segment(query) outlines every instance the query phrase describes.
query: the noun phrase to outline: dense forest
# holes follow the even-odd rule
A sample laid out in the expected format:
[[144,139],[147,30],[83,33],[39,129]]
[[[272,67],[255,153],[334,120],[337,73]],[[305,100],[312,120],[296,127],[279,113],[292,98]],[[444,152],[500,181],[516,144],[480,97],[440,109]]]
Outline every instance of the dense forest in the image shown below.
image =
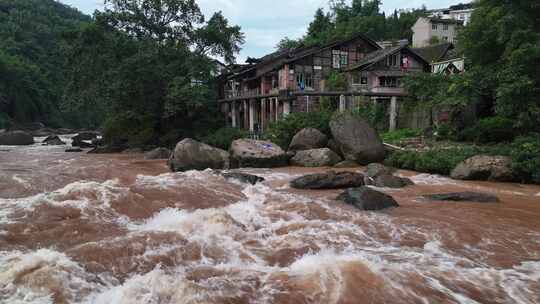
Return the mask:
[[60,110],[64,84],[66,83],[64,72],[65,44],[62,38],[65,32],[74,30],[87,23],[91,22],[91,18],[69,7],[51,0],[0,0],[0,128],[5,127],[9,121],[21,122],[40,121],[53,126],[59,126],[65,122]]
[[210,57],[220,57],[231,63],[245,39],[238,26],[231,26],[220,12],[206,20],[194,0],[147,0],[141,1],[119,0],[107,0],[105,9],[91,18],[54,0],[0,0],[0,103],[1,109],[0,128],[12,123],[40,121],[50,126],[91,127],[103,127],[109,140],[124,140],[133,145],[142,145],[172,142],[187,134],[202,136],[221,125],[215,101],[215,61]]

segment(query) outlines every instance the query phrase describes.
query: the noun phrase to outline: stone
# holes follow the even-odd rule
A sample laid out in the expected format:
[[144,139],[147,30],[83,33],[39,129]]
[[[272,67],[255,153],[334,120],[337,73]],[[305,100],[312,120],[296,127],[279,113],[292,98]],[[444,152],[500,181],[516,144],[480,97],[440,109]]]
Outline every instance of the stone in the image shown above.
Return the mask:
[[99,132],[95,131],[82,131],[84,132],[80,132],[74,137],[76,137],[81,140],[86,140],[90,141],[96,138],[101,135]]
[[317,149],[298,151],[294,157],[290,161],[291,165],[297,166],[308,167],[321,167],[332,166],[336,164],[342,160],[341,157],[331,150],[327,148],[323,148],[321,149]]
[[455,192],[457,193],[434,194],[428,195],[424,195],[424,197],[431,200],[440,201],[468,202],[490,203],[494,203],[499,202],[498,197],[490,194],[474,192]]
[[411,179],[399,177],[398,176],[388,175],[384,174],[386,175],[380,175],[376,177],[373,181],[373,185],[377,187],[384,188],[403,188],[409,186],[414,185],[414,181],[413,183]]
[[515,181],[515,177],[511,168],[512,164],[511,158],[503,156],[495,156],[477,155],[466,160],[457,165],[451,172],[451,178],[459,180],[485,180],[503,182]]
[[83,150],[79,148],[73,148],[69,149],[66,149],[65,152],[68,153],[78,153],[83,152]]
[[141,148],[129,148],[127,149],[122,151],[122,154],[141,154],[143,153],[143,149]]
[[333,166],[336,168],[355,168],[360,167],[360,165],[354,161],[347,160],[340,162]]
[[254,175],[245,173],[237,172],[228,172],[226,173],[220,173],[225,179],[230,180],[237,180],[243,183],[254,185],[260,182],[266,181],[265,180],[265,179],[261,177]]
[[42,142],[43,145],[65,145],[65,141],[64,143],[57,135],[52,135],[50,136],[49,136],[45,139]]
[[171,150],[161,147],[163,148],[157,148],[147,152],[144,155],[144,159],[147,160],[165,159],[169,159],[171,155]]
[[388,208],[399,207],[399,205],[394,198],[386,194],[372,189],[368,187],[364,186],[365,187],[354,188],[348,189],[337,197],[337,199],[346,203],[352,205],[361,210],[370,211],[382,210]]
[[[92,143],[92,142],[97,140],[99,135],[100,135],[99,132],[87,131],[85,132],[81,132],[76,135],[72,138],[72,146],[74,147],[87,148],[93,148],[97,146],[97,144]],[[122,151],[117,151],[119,152],[114,152],[117,153]]]
[[186,138],[177,144],[168,161],[168,165],[173,172],[194,170],[217,169],[230,169],[230,156],[228,152],[197,141],[189,138]]
[[341,157],[343,158],[343,155],[340,148],[339,147],[337,143],[334,139],[330,139],[328,142],[327,147],[333,151]]
[[238,139],[233,142],[230,147],[231,163],[231,167],[236,168],[248,167],[257,168],[266,168],[283,167],[288,165],[290,154],[285,153],[279,146],[269,141],[246,139]]
[[328,137],[324,134],[318,130],[313,128],[305,128],[298,132],[293,138],[290,144],[289,149],[291,151],[296,151],[317,149],[324,148],[327,146],[328,141]]
[[384,160],[386,153],[384,146],[377,132],[362,118],[349,114],[343,114],[337,116],[330,122],[330,126],[333,137],[340,149],[345,159],[355,161],[361,165],[365,165],[376,162],[380,162]]
[[387,167],[382,164],[378,163],[370,163],[366,168],[366,173],[365,171],[366,176],[367,176],[373,179],[377,178],[378,176],[385,175],[391,175],[395,172],[394,168]]
[[0,145],[11,145],[15,146],[30,145],[34,144],[34,139],[29,133],[22,131],[6,131],[8,132],[0,133]]
[[342,172],[328,171],[330,172],[306,175],[295,179],[290,183],[292,188],[301,189],[338,189],[355,187],[364,186],[364,177],[362,174],[351,172]]

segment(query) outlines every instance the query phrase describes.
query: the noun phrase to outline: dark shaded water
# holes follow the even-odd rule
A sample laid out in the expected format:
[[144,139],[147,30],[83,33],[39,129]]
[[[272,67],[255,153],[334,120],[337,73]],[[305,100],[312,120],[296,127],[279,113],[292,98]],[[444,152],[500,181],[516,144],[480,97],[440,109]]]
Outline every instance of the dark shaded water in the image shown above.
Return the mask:
[[[207,172],[168,173],[165,161],[144,161],[140,155],[92,155],[63,153],[64,147],[0,147],[0,303],[540,303],[540,187],[509,184],[455,182],[441,177],[406,172],[418,185],[402,190],[381,189],[396,198],[402,207],[382,212],[361,212],[334,200],[339,191],[299,191],[288,188],[288,181],[296,176],[322,169],[287,168],[275,170],[246,170],[266,178],[267,182],[252,187],[232,182]],[[425,194],[465,190],[495,193],[503,201],[499,204],[479,204],[428,202],[419,196]]]

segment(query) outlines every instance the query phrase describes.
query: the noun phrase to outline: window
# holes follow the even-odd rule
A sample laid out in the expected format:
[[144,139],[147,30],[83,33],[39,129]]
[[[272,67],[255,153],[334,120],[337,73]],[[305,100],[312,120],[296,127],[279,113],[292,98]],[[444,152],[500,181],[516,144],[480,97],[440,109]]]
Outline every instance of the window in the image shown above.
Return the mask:
[[368,85],[368,77],[366,72],[362,72],[361,75],[360,83],[363,85]]
[[307,88],[312,89],[313,87],[313,77],[311,73],[297,73],[296,76],[296,82],[299,89],[305,89]]
[[386,76],[384,77],[379,77],[380,87],[396,88],[401,86],[401,79],[400,79],[397,77],[390,77]]
[[341,52],[340,57],[340,65],[343,66],[347,66],[348,64],[348,53],[346,52]]
[[449,28],[448,24],[444,24],[443,26],[443,30],[447,31]]
[[396,55],[389,55],[391,56],[387,56],[387,66],[397,66],[398,64],[398,56]]
[[332,56],[333,68],[339,69],[341,67],[340,60],[341,60],[340,55],[340,53],[341,52],[333,50],[335,51],[332,51]]
[[433,23],[432,25],[432,29],[435,30],[437,30],[438,27],[436,23]]

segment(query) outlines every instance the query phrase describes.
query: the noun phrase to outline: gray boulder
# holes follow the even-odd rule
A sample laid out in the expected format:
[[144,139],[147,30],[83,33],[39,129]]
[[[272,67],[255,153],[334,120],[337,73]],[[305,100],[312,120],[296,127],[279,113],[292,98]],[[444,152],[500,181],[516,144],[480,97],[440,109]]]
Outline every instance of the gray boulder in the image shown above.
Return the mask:
[[229,154],[228,152],[188,138],[178,143],[175,148],[168,161],[168,165],[173,172],[193,170],[218,169],[229,169],[230,165]]
[[414,185],[414,181],[413,183],[411,179],[390,175],[380,175],[376,177],[377,178],[370,180],[373,182],[372,185],[383,188],[401,188],[409,186]]
[[313,128],[305,128],[298,132],[293,138],[290,144],[289,149],[291,151],[298,151],[305,150],[318,149],[323,148],[327,146],[328,140],[327,136],[318,130]]
[[26,145],[30,145],[34,144],[34,139],[29,133],[22,131],[10,131],[6,132],[0,133],[0,145],[10,145],[17,146]]
[[362,187],[358,188],[354,188],[348,189],[343,193],[338,196],[337,199],[346,203],[352,205],[361,210],[372,211],[380,210],[395,207],[399,207],[399,204],[390,196],[381,192],[379,192],[368,187]]
[[269,141],[246,139],[238,139],[233,142],[230,147],[231,163],[231,167],[239,168],[243,167],[264,168],[282,167],[287,166],[290,155],[286,153],[277,145]]
[[354,161],[347,160],[340,162],[333,166],[336,168],[355,168],[360,166],[359,164]]
[[362,165],[366,165],[370,163],[381,162],[385,157],[386,151],[382,142],[377,132],[364,120],[356,116],[349,114],[337,115],[330,123],[330,126],[334,140],[336,141],[345,159],[355,161]]
[[291,187],[298,189],[337,189],[364,186],[364,177],[362,174],[351,172],[340,172],[330,171],[325,173],[312,174],[300,177],[290,182]]
[[71,149],[66,149],[65,152],[68,153],[78,153],[83,152],[83,150],[79,148],[69,148]]
[[291,159],[290,163],[295,166],[312,167],[317,167],[332,166],[336,164],[342,160],[341,157],[331,150],[327,148],[320,149],[314,149],[310,150],[298,151],[295,156]]
[[165,148],[158,148],[154,149],[145,153],[144,155],[144,159],[147,160],[167,159],[169,159],[171,155],[172,152],[169,149]]
[[335,140],[334,139],[330,139],[328,142],[327,147],[333,151],[341,157],[343,158],[343,155],[339,146]]
[[65,145],[65,141],[64,143],[57,135],[52,135],[50,136],[49,136],[45,139],[42,142],[43,145]]
[[237,172],[229,172],[225,173],[220,173],[225,179],[230,180],[235,180],[239,181],[243,183],[254,185],[260,182],[266,181],[265,180],[265,179],[261,177],[254,175],[245,173]]
[[492,203],[500,202],[499,201],[498,197],[490,194],[473,192],[455,192],[457,193],[436,194],[428,195],[424,195],[424,197],[431,200],[440,201],[468,202]]
[[378,176],[385,175],[391,175],[395,172],[394,168],[387,167],[382,164],[378,163],[372,163],[367,166],[365,174],[369,177],[373,179],[377,178]]
[[504,182],[514,181],[515,177],[511,167],[512,163],[511,158],[503,156],[493,156],[479,155],[470,158],[457,165],[451,172],[451,178],[459,180],[484,180]]

